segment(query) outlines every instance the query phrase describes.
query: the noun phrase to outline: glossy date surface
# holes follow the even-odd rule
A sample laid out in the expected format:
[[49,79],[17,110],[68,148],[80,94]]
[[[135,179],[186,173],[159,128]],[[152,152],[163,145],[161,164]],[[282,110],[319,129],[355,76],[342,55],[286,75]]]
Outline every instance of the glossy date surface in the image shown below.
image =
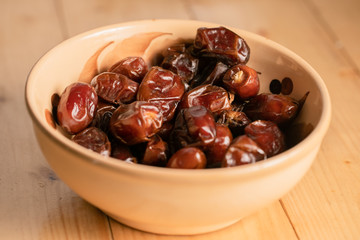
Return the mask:
[[142,101],[146,101],[151,102],[159,107],[161,111],[164,121],[169,121],[174,117],[176,108],[180,101],[185,91],[185,86],[180,77],[176,74],[168,70],[164,69],[160,67],[152,67],[144,78],[139,87],[139,90],[137,96],[137,100]]
[[112,66],[110,67],[108,71],[111,72],[121,74],[136,82],[140,83],[143,78],[146,74],[148,70],[148,67],[144,59],[140,57],[128,57],[121,60]]
[[129,103],[135,100],[138,89],[139,84],[131,80],[127,77],[121,74],[114,73],[108,72],[103,72],[96,76],[92,79],[91,84],[94,88],[98,96],[104,100],[108,102],[116,104]]
[[89,127],[78,133],[72,137],[72,141],[76,142],[78,144],[86,148],[96,152],[104,156],[110,156],[111,150],[111,144],[106,134],[101,130],[95,127]]
[[246,135],[241,135],[233,140],[226,153],[222,163],[222,167],[232,167],[241,165],[254,163],[258,161],[262,160],[266,158],[266,153],[262,150],[258,144]]
[[110,120],[110,130],[114,137],[115,137],[124,143],[129,145],[133,145],[139,143],[149,141],[152,136],[156,134],[156,133],[161,127],[163,120],[160,109],[155,105],[151,103],[143,101],[136,101],[132,103],[127,105],[120,105],[114,112]]
[[201,149],[206,149],[206,147],[211,145],[214,141],[216,136],[216,126],[215,121],[212,114],[208,109],[203,106],[193,106],[193,107],[182,109],[177,116],[171,138],[172,142],[174,148],[177,149],[188,146],[197,147]]
[[208,57],[213,57],[225,62],[226,64],[230,65],[241,64],[245,64],[248,62],[250,55],[250,49],[244,39],[230,30],[221,26],[216,28],[199,28],[194,41],[194,45],[195,49],[199,51],[200,55]]
[[250,119],[255,120],[266,120],[271,121],[279,125],[288,123],[294,119],[298,111],[299,105],[298,101],[288,96],[282,95],[273,94],[269,94],[263,93],[251,98],[248,104],[246,104],[244,111]]
[[199,149],[194,147],[186,147],[181,149],[174,153],[168,162],[167,165],[168,168],[193,169],[202,169],[206,167],[206,157],[204,153]]
[[261,120],[257,120],[249,124],[245,127],[245,134],[257,143],[264,151],[268,157],[270,157],[280,153],[285,150],[286,146],[285,145],[285,140],[284,135],[277,125],[270,121]]
[[85,129],[92,121],[94,117],[96,110],[98,102],[98,97],[94,89],[90,84],[82,83],[73,83],[68,86],[61,95],[57,108],[57,118],[60,126],[66,131],[71,134],[77,133]]
[[210,111],[214,113],[229,109],[231,108],[231,100],[232,102],[231,96],[224,88],[208,84],[206,85],[201,85],[185,93],[182,100],[180,104],[180,108],[188,108],[194,106],[203,106],[210,110]]

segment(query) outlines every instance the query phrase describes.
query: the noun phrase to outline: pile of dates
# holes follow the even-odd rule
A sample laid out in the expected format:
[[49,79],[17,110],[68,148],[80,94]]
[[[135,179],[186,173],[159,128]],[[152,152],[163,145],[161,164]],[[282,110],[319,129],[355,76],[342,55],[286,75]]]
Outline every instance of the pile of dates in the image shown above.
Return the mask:
[[162,60],[155,66],[149,67],[141,57],[129,57],[122,59],[106,71],[95,76],[90,83],[77,82],[68,86],[61,95],[53,98],[53,117],[63,130],[70,134],[72,141],[101,154],[124,161],[162,167],[192,169],[222,167],[230,167],[252,163],[274,156],[287,148],[283,131],[296,116],[300,110],[302,103],[285,95],[266,93],[259,94],[260,80],[257,71],[246,65],[250,56],[250,50],[245,40],[227,28],[198,28],[194,41],[176,44],[164,50]]

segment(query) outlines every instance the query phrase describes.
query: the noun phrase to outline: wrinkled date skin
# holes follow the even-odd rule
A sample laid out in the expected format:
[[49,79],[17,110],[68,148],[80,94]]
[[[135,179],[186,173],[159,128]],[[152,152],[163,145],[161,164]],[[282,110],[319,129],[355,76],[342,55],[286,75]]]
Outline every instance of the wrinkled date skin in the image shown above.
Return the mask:
[[127,105],[120,105],[114,112],[110,120],[110,130],[113,135],[124,143],[128,145],[132,145],[143,142],[149,141],[152,136],[156,134],[159,130],[163,122],[162,115],[160,109],[155,105],[151,103],[143,101],[136,101],[132,103]]
[[250,49],[244,39],[239,36],[227,28],[221,27],[216,28],[198,28],[196,36],[194,42],[194,46],[201,56],[214,57],[220,60],[229,65],[241,64],[245,64],[248,62],[250,55]]
[[111,150],[111,144],[106,134],[101,130],[95,127],[89,127],[73,136],[71,140],[82,146],[86,148],[101,154],[101,155],[106,156],[110,156]]
[[108,71],[116,73],[121,74],[136,82],[140,83],[146,74],[148,70],[147,64],[146,63],[143,58],[139,57],[127,57],[118,62],[111,67],[110,67]]
[[283,125],[288,123],[295,118],[298,111],[298,106],[299,106],[298,102],[289,96],[272,94],[267,94],[263,93],[256,96],[250,99],[249,103],[245,105],[244,111],[250,119],[255,120],[266,120],[271,121],[279,125]]
[[203,106],[193,106],[193,107],[182,109],[179,113],[176,119],[173,131],[171,137],[173,148],[174,146],[176,151],[180,148],[188,146],[197,147],[205,149],[213,143],[215,139],[216,135],[216,127],[214,119],[210,111]]
[[152,67],[144,78],[139,87],[139,90],[137,96],[137,100],[142,101],[147,101],[151,102],[159,107],[161,111],[165,122],[171,120],[174,116],[176,108],[180,101],[185,91],[185,86],[180,77],[172,72],[168,70],[164,69],[160,67]]
[[156,166],[166,166],[167,161],[169,153],[167,143],[162,140],[158,135],[154,135],[147,144],[144,156],[142,160],[142,164]]
[[188,83],[195,75],[197,72],[199,60],[198,59],[193,57],[190,53],[186,51],[185,44],[183,47],[179,46],[178,49],[174,48],[170,48],[165,55],[162,63],[161,66],[162,67],[171,71],[180,76],[182,80]]
[[266,158],[266,154],[265,153],[257,144],[257,143],[247,136],[245,135],[241,135],[233,140],[226,153],[222,163],[222,167],[232,167],[247,164],[254,163],[258,161],[262,160]]
[[125,76],[120,74],[107,72],[103,72],[96,76],[92,79],[91,84],[100,98],[111,103],[118,104],[125,103],[129,103],[135,100],[137,92],[139,85],[137,82],[131,80]]
[[230,130],[227,126],[220,124],[216,124],[216,137],[213,144],[210,146],[206,152],[207,160],[207,166],[210,167],[217,167],[221,166],[222,160],[223,160],[227,150],[231,143],[233,139],[233,138],[232,134]]
[[251,123],[245,127],[245,134],[257,143],[264,151],[268,157],[273,156],[285,150],[285,142],[283,134],[276,124],[270,121],[258,120]]
[[231,104],[232,100],[229,94],[226,90],[221,87],[216,86],[212,85],[201,85],[185,93],[182,100],[180,104],[181,109],[190,107],[195,106],[203,106],[210,110],[211,112],[216,113],[227,109],[231,109]]
[[226,88],[231,92],[237,95],[241,99],[245,100],[255,96],[258,94],[260,87],[260,83],[257,72],[253,69],[247,66],[238,64],[230,68],[225,74],[223,78],[223,82]]
[[244,112],[240,111],[228,110],[224,110],[226,111],[223,111],[218,115],[217,122],[218,123],[226,125],[230,129],[233,134],[233,135],[238,136],[243,134],[245,126],[249,124],[251,121],[246,115]]
[[98,104],[97,108],[96,113],[93,120],[91,124],[91,126],[99,128],[107,134],[109,133],[109,123],[113,113],[116,109],[116,107],[108,103],[101,101],[99,101]]
[[132,154],[128,146],[118,141],[112,143],[112,148],[111,157],[127,162],[132,163],[138,163],[137,159]]
[[191,169],[202,169],[206,167],[206,162],[207,162],[205,154],[199,149],[194,147],[186,147],[179,150],[175,153],[172,156],[169,160],[166,167],[170,168]]
[[90,124],[94,117],[96,110],[98,102],[98,98],[96,93],[93,87],[86,83],[73,83],[68,86],[61,95],[59,103],[57,109],[57,118],[60,126],[67,132],[73,134],[77,133],[83,130]]

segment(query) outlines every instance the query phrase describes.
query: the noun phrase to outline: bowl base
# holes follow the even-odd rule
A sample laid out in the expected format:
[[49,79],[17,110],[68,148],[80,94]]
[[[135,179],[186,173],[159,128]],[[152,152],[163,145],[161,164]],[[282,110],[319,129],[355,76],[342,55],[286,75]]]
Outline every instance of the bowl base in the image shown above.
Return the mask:
[[160,226],[156,224],[148,223],[141,223],[121,217],[112,214],[105,211],[103,211],[105,214],[114,220],[120,222],[120,223],[139,230],[151,233],[165,235],[191,235],[202,234],[212,232],[229,226],[239,221],[238,219],[236,220],[221,223],[212,225],[200,226],[176,226],[168,227]]

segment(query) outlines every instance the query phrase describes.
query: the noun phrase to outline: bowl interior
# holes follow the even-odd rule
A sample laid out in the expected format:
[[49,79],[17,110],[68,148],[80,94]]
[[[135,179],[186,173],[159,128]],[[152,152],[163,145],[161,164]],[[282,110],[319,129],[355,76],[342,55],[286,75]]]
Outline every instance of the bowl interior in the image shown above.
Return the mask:
[[[196,29],[200,27],[218,27],[216,24],[193,21],[171,20],[149,20],[108,26],[81,34],[63,42],[51,50],[39,60],[32,70],[28,78],[26,89],[26,99],[31,115],[50,135],[72,148],[79,150],[79,148],[69,140],[60,132],[52,127],[48,122],[46,112],[51,111],[51,96],[55,93],[61,94],[68,84],[78,81],[88,81],[94,73],[103,70],[126,55],[141,55],[148,59],[154,58],[161,50],[180,39],[193,39],[196,33]],[[244,38],[251,50],[250,60],[247,65],[260,72],[261,92],[269,92],[269,86],[272,79],[292,78],[294,89],[290,96],[296,99],[303,97],[305,93],[309,92],[305,105],[296,121],[301,128],[300,134],[302,138],[315,129],[324,116],[324,111],[329,115],[329,102],[326,88],[317,73],[303,60],[295,54],[283,47],[267,39],[248,32],[230,28]]]

